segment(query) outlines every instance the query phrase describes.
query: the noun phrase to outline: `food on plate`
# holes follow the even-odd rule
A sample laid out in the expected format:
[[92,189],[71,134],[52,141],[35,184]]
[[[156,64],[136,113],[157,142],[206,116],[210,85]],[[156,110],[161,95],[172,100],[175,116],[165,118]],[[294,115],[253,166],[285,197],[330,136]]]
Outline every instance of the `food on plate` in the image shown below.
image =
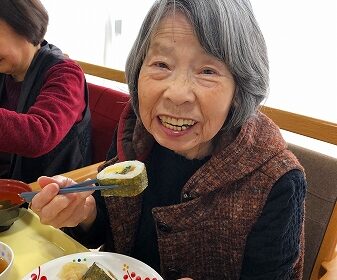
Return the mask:
[[0,273],[1,273],[7,268],[8,264],[6,260],[1,257],[0,258]]
[[21,205],[24,203],[24,199],[20,197],[20,193],[24,192],[31,191],[31,187],[27,184],[23,182],[15,180],[9,179],[0,179],[0,209],[4,209],[9,208],[16,205]]
[[58,274],[59,279],[62,280],[81,280],[83,276],[88,271],[88,267],[86,264],[82,263],[71,262],[64,265],[63,265],[61,270]]
[[11,200],[4,198],[6,199],[2,200],[3,198],[1,197],[2,195],[1,191],[0,193],[0,210],[2,209],[6,209],[10,208],[16,204],[13,204],[11,201]]
[[145,166],[142,162],[135,160],[131,161],[118,162],[112,165],[108,166],[101,171],[97,175],[97,179],[100,185],[117,185],[121,186],[114,189],[101,190],[101,194],[104,196],[121,196],[125,197],[130,196],[135,196],[139,194],[146,188],[148,184],[148,180]]
[[88,268],[88,265],[84,263],[73,262],[69,262],[62,266],[61,270],[57,275],[59,280],[112,280],[118,280],[113,274],[113,273],[108,270],[102,266],[102,265],[95,262]]
[[94,280],[98,279],[103,280],[109,280],[114,279],[112,280],[117,280],[117,278],[109,271],[101,265],[97,263],[93,263],[93,264],[87,271],[82,278],[82,280]]

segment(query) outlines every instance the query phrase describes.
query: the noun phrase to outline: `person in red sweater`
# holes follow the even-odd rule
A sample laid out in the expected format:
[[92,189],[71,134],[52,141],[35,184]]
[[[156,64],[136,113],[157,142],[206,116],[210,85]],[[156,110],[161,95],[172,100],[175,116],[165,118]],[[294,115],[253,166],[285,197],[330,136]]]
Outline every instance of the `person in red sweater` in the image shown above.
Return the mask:
[[0,14],[0,174],[0,178],[12,178],[22,180],[28,183],[34,181],[42,174],[54,175],[84,166],[91,163],[90,138],[90,118],[87,87],[83,71],[76,63],[67,57],[56,47],[44,40],[48,22],[48,14],[39,0],[26,0],[20,1],[2,0]]

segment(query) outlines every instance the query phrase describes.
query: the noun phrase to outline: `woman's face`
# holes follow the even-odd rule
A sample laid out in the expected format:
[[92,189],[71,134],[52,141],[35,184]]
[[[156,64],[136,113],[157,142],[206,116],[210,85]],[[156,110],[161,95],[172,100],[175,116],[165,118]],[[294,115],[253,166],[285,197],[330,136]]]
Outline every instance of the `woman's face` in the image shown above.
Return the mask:
[[12,76],[19,81],[23,79],[28,68],[35,53],[37,48],[23,37],[15,32],[7,23],[0,19],[0,73],[8,74]]
[[234,78],[225,64],[203,50],[191,26],[184,15],[177,13],[174,17],[168,16],[162,20],[157,31],[153,34],[148,51],[140,72],[138,84],[139,108],[141,120],[146,128],[154,137],[159,144],[188,158],[202,158],[210,154],[212,150],[211,140],[223,126],[229,111],[234,94],[235,88]]

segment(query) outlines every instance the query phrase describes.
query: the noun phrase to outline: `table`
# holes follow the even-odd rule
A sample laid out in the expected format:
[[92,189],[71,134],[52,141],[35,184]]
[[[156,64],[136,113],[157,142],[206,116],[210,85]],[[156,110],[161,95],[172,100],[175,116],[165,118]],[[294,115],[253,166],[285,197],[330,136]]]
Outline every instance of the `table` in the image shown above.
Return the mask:
[[[32,210],[23,208],[22,211],[23,215],[20,219],[16,221],[10,229],[4,232],[0,232],[0,241],[10,245],[14,252],[14,265],[10,276],[10,280],[20,280],[31,271],[38,266],[51,260],[65,255],[90,251],[88,249],[63,232],[51,226],[41,224],[38,216]],[[97,163],[62,174],[79,182],[83,181],[86,179],[95,177],[97,173],[97,167],[102,163]],[[33,191],[41,190],[37,182],[29,184]]]
[[35,268],[42,264],[59,257],[70,254],[90,251],[88,249],[63,232],[51,226],[41,224],[38,216],[29,209],[22,209],[23,215],[12,226],[9,230],[0,233],[0,240],[10,246],[14,252],[14,264],[10,276],[10,280],[19,280]]

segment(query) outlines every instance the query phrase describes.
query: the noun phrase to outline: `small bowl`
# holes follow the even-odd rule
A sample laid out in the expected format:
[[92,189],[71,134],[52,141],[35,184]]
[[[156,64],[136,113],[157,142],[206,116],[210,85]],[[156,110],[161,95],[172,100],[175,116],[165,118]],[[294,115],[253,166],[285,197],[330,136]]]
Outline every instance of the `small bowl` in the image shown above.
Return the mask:
[[4,231],[10,228],[10,227],[20,216],[21,211],[20,207],[25,203],[24,199],[18,195],[23,192],[32,191],[29,185],[23,182],[15,180],[7,179],[0,179],[0,232]]
[[0,280],[10,280],[9,275],[13,265],[14,259],[14,254],[11,248],[6,244],[2,242],[0,242],[0,272]]

